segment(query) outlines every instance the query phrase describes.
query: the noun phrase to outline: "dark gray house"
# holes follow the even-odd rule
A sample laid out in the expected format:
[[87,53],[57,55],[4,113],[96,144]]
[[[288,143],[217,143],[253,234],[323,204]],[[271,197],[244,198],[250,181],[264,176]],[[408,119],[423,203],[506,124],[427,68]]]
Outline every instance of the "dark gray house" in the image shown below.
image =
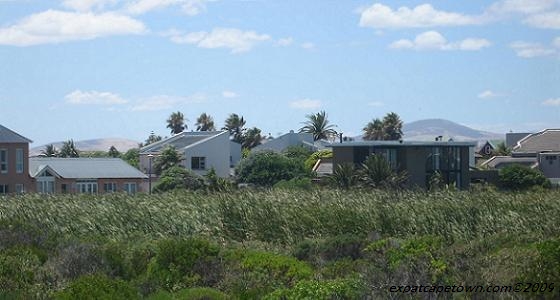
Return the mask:
[[473,142],[437,141],[431,142],[398,141],[357,141],[353,142],[335,143],[329,145],[333,150],[333,167],[343,163],[353,163],[359,166],[369,155],[383,155],[395,171],[406,171],[408,175],[408,186],[426,188],[431,177],[436,171],[440,172],[446,183],[453,184],[462,189],[468,188],[470,181],[469,167],[474,160],[474,147],[477,145]]

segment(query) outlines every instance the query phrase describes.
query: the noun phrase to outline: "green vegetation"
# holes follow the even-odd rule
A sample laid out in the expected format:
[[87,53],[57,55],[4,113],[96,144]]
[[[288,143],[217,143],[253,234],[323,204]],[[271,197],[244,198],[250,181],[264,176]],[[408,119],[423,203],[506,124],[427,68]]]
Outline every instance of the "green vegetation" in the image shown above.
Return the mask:
[[508,189],[517,190],[527,189],[533,187],[550,187],[550,181],[538,170],[533,169],[520,165],[512,165],[504,167],[500,170],[499,177],[500,185],[504,188]]
[[305,171],[303,160],[294,158],[290,158],[272,151],[267,150],[263,151],[258,151],[249,155],[246,159],[242,160],[236,168],[236,175],[239,182],[245,183],[249,183],[262,186],[271,186],[282,180],[290,180],[295,178],[310,177],[310,172]]
[[[465,191],[350,190],[310,189],[275,189],[231,190],[227,192],[192,191],[130,196],[124,194],[47,196],[37,195],[2,197],[0,203],[0,298],[15,299],[363,299],[369,297],[374,299],[407,296],[388,293],[389,285],[443,285],[514,284],[518,282],[560,282],[560,236],[557,229],[560,223],[560,191],[542,190],[506,192],[489,189]],[[510,299],[515,297],[557,299],[560,293],[557,286],[553,291],[538,291],[521,294],[507,293],[491,294],[461,292],[452,296],[459,299],[486,298]],[[434,293],[412,295],[421,298],[434,298]]]

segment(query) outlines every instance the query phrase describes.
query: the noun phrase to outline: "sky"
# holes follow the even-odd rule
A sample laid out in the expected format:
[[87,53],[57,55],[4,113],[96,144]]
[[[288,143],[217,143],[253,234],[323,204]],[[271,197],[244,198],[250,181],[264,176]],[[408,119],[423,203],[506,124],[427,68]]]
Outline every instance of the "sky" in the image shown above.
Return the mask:
[[338,131],[350,136],[359,135],[367,122],[395,111],[405,123],[428,118],[443,118],[481,130],[502,133],[513,131],[533,131],[560,127],[560,0],[435,1],[231,0],[0,0],[0,123],[33,140],[33,146],[70,139],[78,140],[115,137],[144,141],[152,131],[163,136],[169,136],[166,120],[172,112],[181,111],[187,119],[188,130],[195,129],[196,118],[202,113],[210,114],[220,129],[230,112],[243,115],[249,127],[257,126],[266,135],[276,136],[300,128],[308,115],[324,110]]

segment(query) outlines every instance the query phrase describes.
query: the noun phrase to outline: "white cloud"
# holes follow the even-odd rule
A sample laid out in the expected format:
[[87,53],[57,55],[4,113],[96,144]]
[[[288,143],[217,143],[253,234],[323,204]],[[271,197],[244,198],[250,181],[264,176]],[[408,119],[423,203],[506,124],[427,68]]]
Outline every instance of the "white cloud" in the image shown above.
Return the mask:
[[296,109],[316,109],[321,107],[323,103],[319,100],[309,99],[301,99],[294,101],[290,102],[290,107]]
[[128,101],[120,97],[119,95],[108,92],[88,91],[75,90],[65,96],[66,103],[71,104],[88,104],[107,105],[124,104],[128,102]]
[[445,37],[436,31],[428,31],[417,35],[414,41],[406,39],[397,40],[389,45],[390,48],[395,49],[433,50],[452,50],[475,51],[480,50],[491,45],[489,41],[485,39],[475,38],[469,38],[453,43],[449,43]]
[[284,47],[289,46],[293,43],[293,38],[289,37],[288,38],[284,38],[278,39],[277,44]]
[[88,13],[67,12],[52,10],[31,15],[23,19],[16,24],[8,27],[0,28],[0,45],[27,46],[52,43],[58,43],[75,40],[87,40],[105,36],[133,34],[140,34],[145,33],[146,29],[143,23],[130,17],[113,13],[104,13],[100,14]]
[[238,97],[238,94],[232,91],[223,91],[222,93],[222,97],[225,98],[234,98]]
[[244,31],[233,28],[216,28],[209,32],[202,31],[198,32],[192,32],[185,35],[175,35],[171,37],[171,40],[176,43],[196,44],[198,47],[211,49],[222,48],[230,48],[232,53],[236,53],[245,52],[250,50],[259,43],[270,40],[271,36],[264,34],[259,34],[254,31]]
[[360,26],[364,27],[381,28],[414,28],[444,26],[456,26],[478,24],[482,23],[481,18],[457,13],[436,10],[429,4],[418,5],[412,9],[404,6],[394,10],[390,7],[379,3],[376,3],[371,6],[366,8],[361,11]]
[[116,4],[118,0],[63,0],[62,3],[63,6],[80,12],[86,12],[91,11],[95,9],[100,10],[107,6]]
[[315,49],[315,45],[313,43],[309,42],[304,42],[306,43],[302,43],[301,46],[303,49],[310,50]]
[[557,50],[552,48],[546,47],[539,43],[534,43],[521,41],[517,41],[509,45],[516,52],[517,56],[525,58],[531,58],[538,57],[551,56],[557,54],[558,52]]
[[126,7],[126,11],[132,14],[143,14],[155,10],[157,10],[172,6],[180,6],[183,13],[192,16],[197,15],[206,10],[206,4],[207,0],[138,0],[128,4]]
[[533,15],[526,18],[523,22],[533,27],[547,29],[560,29],[560,11],[553,11],[555,12],[550,12],[539,14]]
[[497,93],[490,90],[486,90],[478,94],[478,98],[482,99],[486,99],[499,97],[502,96],[500,93]]
[[139,101],[129,109],[132,111],[154,111],[170,109],[178,105],[192,104],[199,103],[203,103],[207,101],[206,95],[199,93],[189,96],[181,96],[161,95],[155,96]]
[[551,98],[542,102],[542,105],[547,106],[560,106],[560,98],[554,98],[556,99]]
[[554,7],[558,3],[557,0],[504,0],[493,3],[487,10],[488,12],[497,14],[519,13],[524,14],[533,14],[543,12],[548,10]]
[[368,106],[377,107],[381,107],[385,105],[383,102],[377,101],[371,101],[373,102],[370,102],[369,101]]

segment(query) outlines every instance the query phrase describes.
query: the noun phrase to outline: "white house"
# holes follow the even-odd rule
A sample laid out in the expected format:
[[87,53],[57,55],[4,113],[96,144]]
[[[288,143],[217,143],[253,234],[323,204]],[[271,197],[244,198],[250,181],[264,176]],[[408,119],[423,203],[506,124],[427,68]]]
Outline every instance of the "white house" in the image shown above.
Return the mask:
[[171,145],[182,155],[182,164],[186,169],[190,170],[199,175],[205,175],[211,168],[215,169],[217,175],[221,177],[229,177],[231,173],[231,168],[235,166],[241,158],[241,145],[230,140],[229,132],[225,131],[203,131],[199,132],[183,132],[161,141],[150,144],[140,149],[140,167],[147,175],[150,171],[150,160],[154,160],[166,146]]

